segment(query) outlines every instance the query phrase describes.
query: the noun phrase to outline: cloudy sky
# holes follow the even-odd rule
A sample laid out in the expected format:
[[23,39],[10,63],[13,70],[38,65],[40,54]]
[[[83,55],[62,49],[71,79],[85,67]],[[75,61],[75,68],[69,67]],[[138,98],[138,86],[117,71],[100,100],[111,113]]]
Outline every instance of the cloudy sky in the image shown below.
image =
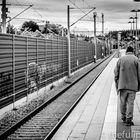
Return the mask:
[[[15,16],[28,7],[28,5],[34,4],[33,5],[33,7],[27,10],[16,18],[11,21],[11,25],[12,24],[19,27],[23,24],[23,22],[28,20],[33,19],[39,24],[43,24],[43,20],[46,20],[52,22],[50,23],[60,24],[64,26],[65,27],[67,27],[67,4],[76,9],[70,9],[70,18],[71,24],[73,23],[90,11],[92,7],[96,7],[97,8],[93,11],[87,16],[77,23],[71,27],[71,30],[76,31],[93,31],[93,12],[97,12],[97,31],[100,32],[101,30],[101,14],[104,13],[105,21],[105,31],[117,30],[124,29],[130,29],[131,25],[127,23],[130,21],[129,17],[131,16],[135,16],[135,13],[129,12],[133,9],[140,9],[140,2],[135,2],[132,0],[23,0],[25,1],[17,0],[6,0],[8,4],[11,4],[11,6],[8,6],[10,12],[7,16],[13,17]],[[139,24],[138,23],[138,28],[140,28],[140,20],[138,20]],[[140,17],[140,13],[138,13],[139,19]]]

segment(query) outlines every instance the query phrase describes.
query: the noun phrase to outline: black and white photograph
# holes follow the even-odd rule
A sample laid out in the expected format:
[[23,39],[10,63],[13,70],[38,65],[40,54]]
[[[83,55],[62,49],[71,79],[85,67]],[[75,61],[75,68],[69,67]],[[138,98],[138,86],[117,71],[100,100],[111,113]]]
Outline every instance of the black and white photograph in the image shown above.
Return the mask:
[[140,140],[140,0],[48,0],[0,0],[0,140]]

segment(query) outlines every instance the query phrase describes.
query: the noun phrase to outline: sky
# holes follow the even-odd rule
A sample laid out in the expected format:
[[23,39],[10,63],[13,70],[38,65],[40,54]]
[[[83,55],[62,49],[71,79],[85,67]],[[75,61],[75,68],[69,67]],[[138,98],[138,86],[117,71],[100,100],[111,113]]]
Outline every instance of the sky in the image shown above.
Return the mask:
[[[12,18],[28,7],[29,5],[33,4],[33,7],[30,8],[11,21],[11,24],[15,26],[16,27],[20,28],[24,21],[28,21],[32,19],[39,24],[45,24],[44,20],[45,21],[50,21],[50,23],[59,24],[60,24],[64,27],[67,27],[67,5],[71,5],[69,6],[73,9],[70,9],[70,24],[72,24],[76,21],[78,20],[91,10],[94,6],[95,7],[97,8],[94,10],[86,16],[71,27],[71,31],[74,32],[89,32],[89,33],[94,30],[93,13],[94,12],[98,13],[97,14],[97,32],[100,33],[102,29],[101,19],[101,15],[103,12],[104,16],[104,28],[105,32],[111,31],[114,30],[126,30],[131,28],[131,25],[127,22],[129,21],[133,21],[128,17],[135,16],[136,13],[130,12],[131,10],[136,9],[136,10],[140,9],[140,2],[135,2],[132,0],[23,0],[25,1],[17,0],[6,0],[7,4],[12,4],[7,6],[9,10],[8,16]],[[138,27],[140,30],[140,21],[138,18]],[[140,19],[140,13],[139,11],[138,16]],[[2,0],[0,0],[0,3],[2,3]]]

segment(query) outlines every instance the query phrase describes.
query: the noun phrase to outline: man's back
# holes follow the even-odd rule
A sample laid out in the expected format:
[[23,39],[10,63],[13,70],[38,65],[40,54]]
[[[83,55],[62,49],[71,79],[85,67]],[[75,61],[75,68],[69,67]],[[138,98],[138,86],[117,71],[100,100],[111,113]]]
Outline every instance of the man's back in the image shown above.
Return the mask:
[[117,65],[114,72],[115,72],[115,76],[118,76],[115,78],[118,78],[118,90],[123,89],[127,89],[137,91],[138,89],[138,59],[137,57],[133,55],[134,54],[130,52],[128,53],[124,56],[119,59],[117,63]]
[[118,61],[114,71],[115,79],[116,88],[119,94],[120,100],[120,108],[121,118],[124,123],[126,123],[126,127],[127,126],[135,125],[134,124],[132,120],[133,120],[133,114],[134,102],[136,94],[136,93],[139,89],[140,77],[140,67],[139,62],[137,57],[133,55],[134,49],[130,46],[128,46],[126,52],[127,52],[125,56],[121,57]]

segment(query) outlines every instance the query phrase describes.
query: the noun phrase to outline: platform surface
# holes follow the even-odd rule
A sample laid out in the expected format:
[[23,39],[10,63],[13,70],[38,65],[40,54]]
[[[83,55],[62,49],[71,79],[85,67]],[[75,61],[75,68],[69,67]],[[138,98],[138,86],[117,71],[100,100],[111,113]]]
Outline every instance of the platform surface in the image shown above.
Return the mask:
[[140,93],[138,92],[136,97],[134,109],[134,121],[135,125],[131,127],[129,126],[125,126],[125,124],[121,121],[120,117],[119,102],[119,97],[116,92],[114,80],[114,70],[116,63],[118,59],[117,58],[113,58],[102,73],[79,103],[69,116],[62,125],[56,133],[52,139],[53,140],[140,140]]

